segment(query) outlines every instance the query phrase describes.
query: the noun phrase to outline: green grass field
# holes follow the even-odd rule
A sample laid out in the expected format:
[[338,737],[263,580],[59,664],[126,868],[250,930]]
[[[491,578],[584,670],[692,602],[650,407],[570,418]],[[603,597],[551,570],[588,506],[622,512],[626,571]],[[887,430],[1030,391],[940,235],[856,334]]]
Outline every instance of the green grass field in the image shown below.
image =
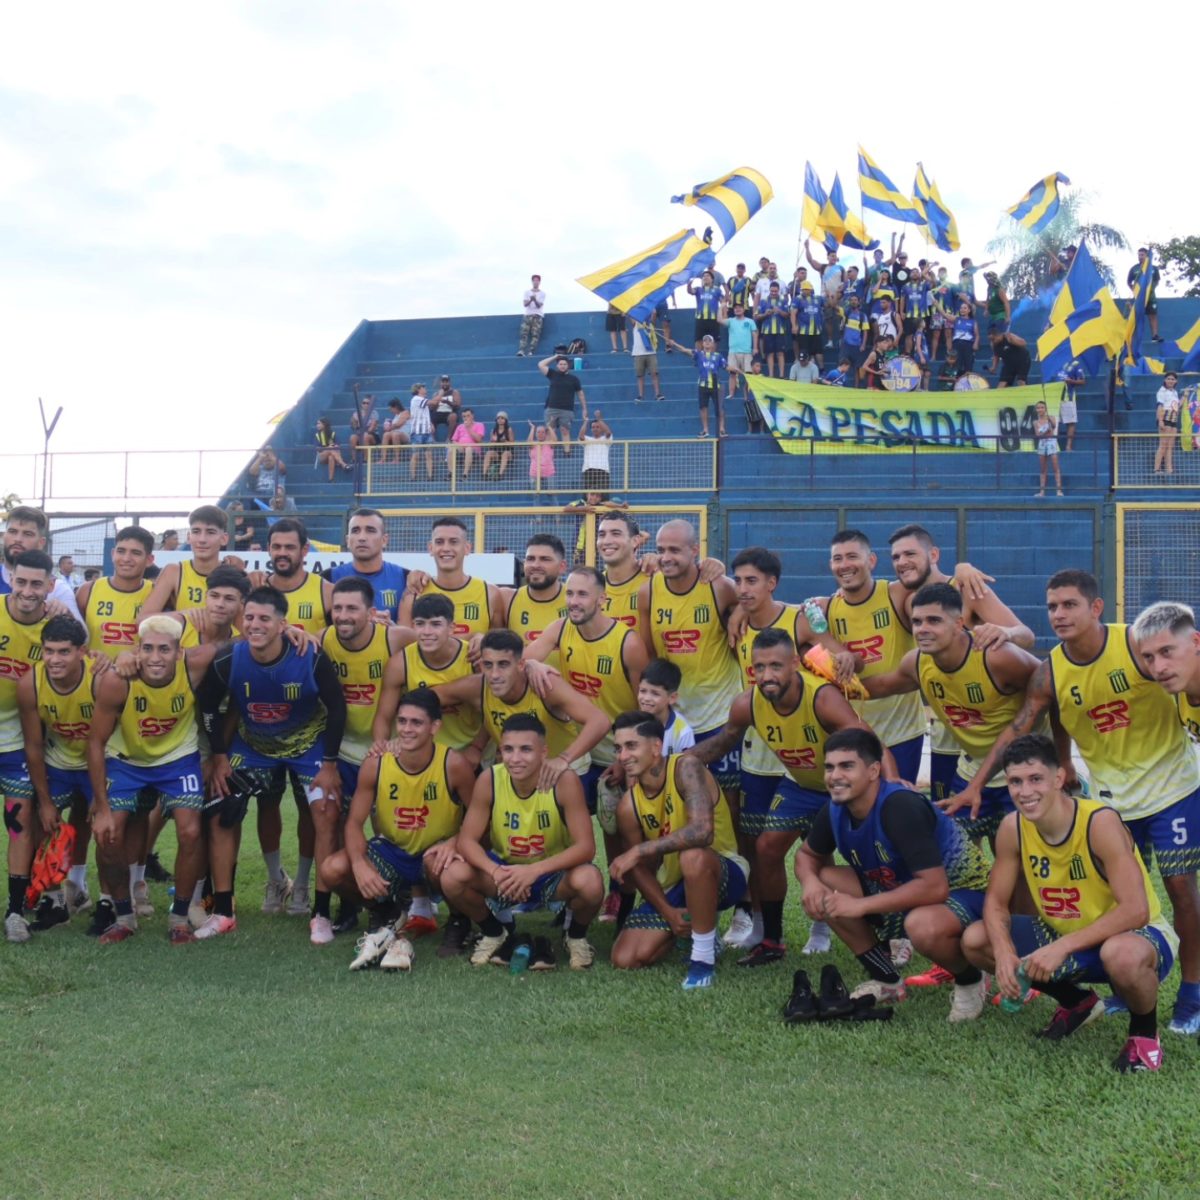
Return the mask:
[[[1164,1032],[1165,1066],[1157,1076],[1119,1077],[1109,1066],[1125,1036],[1123,1019],[1102,1020],[1056,1047],[1033,1041],[1033,1031],[1050,1016],[1046,999],[1012,1018],[991,1007],[975,1025],[947,1025],[948,993],[914,994],[890,1023],[786,1028],[778,1018],[799,954],[786,965],[745,972],[724,957],[714,991],[683,994],[678,964],[622,977],[606,966],[611,926],[592,930],[602,960],[591,972],[520,976],[435,958],[435,939],[419,942],[411,976],[348,972],[353,939],[319,950],[308,945],[306,920],[261,915],[262,862],[248,850],[241,873],[239,931],[219,942],[172,948],[165,938],[166,888],[152,887],[158,911],[129,944],[104,948],[82,935],[82,918],[19,947],[0,943],[0,1061],[8,1088],[0,1130],[0,1195],[16,1197],[447,1197],[928,1197],[945,1195],[1152,1197],[1198,1194],[1200,1047]],[[852,987],[862,974],[844,950],[834,956]],[[794,898],[788,936],[795,947],[804,941]],[[522,923],[536,933],[549,920],[540,914]],[[162,858],[173,860],[169,828]]]

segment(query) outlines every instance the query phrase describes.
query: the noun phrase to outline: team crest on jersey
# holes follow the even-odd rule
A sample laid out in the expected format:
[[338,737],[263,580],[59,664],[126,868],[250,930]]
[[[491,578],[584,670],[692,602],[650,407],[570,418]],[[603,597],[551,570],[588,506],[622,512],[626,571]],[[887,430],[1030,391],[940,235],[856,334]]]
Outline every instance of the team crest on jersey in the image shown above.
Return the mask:
[[395,590],[389,589],[384,589],[381,594],[383,602],[383,607],[388,608],[395,608],[397,601],[397,594]]
[[480,617],[480,609],[478,604],[473,602],[464,604],[463,611],[464,620],[469,621],[478,620]]
[[709,605],[705,604],[695,605],[693,612],[693,620],[695,624],[707,624],[711,619],[711,609]]
[[171,713],[180,713],[185,709],[186,700],[183,695],[174,695],[171,699],[170,706]]
[[875,853],[877,860],[881,863],[885,864],[890,862],[890,856],[884,847],[880,842],[875,841]]
[[383,665],[379,660],[371,660],[368,665],[368,677],[371,679],[382,679]]
[[94,711],[94,706],[90,703],[85,703],[80,705],[80,714],[85,720],[89,720],[93,717]]
[[806,724],[803,728],[803,732],[806,740],[815,745],[819,741],[817,728],[810,724]]
[[1069,865],[1069,878],[1073,881],[1079,881],[1087,878],[1087,873],[1082,855],[1076,854],[1071,857]]
[[985,701],[984,691],[981,684],[973,682],[968,684],[966,690],[968,700],[974,704],[983,704]]
[[297,613],[299,620],[305,620],[312,619],[314,615],[314,610],[311,602],[301,602],[298,606]]
[[423,791],[423,801],[428,804],[436,801],[438,797],[438,786],[435,781],[426,785]]
[[891,615],[889,610],[885,608],[873,612],[872,617],[874,628],[878,629],[882,629],[890,627],[891,619]]
[[1130,690],[1130,686],[1124,669],[1119,668],[1108,673],[1108,678],[1113,691],[1119,694]]
[[296,700],[300,698],[301,687],[300,683],[291,682],[283,684],[283,689],[286,699],[291,700]]
[[613,670],[613,660],[611,656],[602,655],[597,658],[596,670],[601,675],[611,675]]

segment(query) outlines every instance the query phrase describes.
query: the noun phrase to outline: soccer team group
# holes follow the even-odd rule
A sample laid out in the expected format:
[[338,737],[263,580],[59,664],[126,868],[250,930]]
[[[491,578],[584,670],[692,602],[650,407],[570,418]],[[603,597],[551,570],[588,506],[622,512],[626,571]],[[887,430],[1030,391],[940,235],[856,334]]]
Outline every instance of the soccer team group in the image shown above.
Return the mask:
[[[323,578],[306,570],[307,533],[300,519],[282,517],[270,528],[270,574],[249,574],[226,557],[227,515],[203,505],[190,516],[190,557],[146,580],[154,539],[138,526],[116,534],[112,574],[72,591],[53,576],[42,512],[18,507],[6,519],[0,619],[0,775],[9,853],[8,942],[21,943],[91,909],[89,932],[106,944],[127,940],[151,912],[145,866],[162,823],[173,818],[178,846],[168,933],[173,945],[207,940],[236,930],[235,877],[242,829],[252,803],[268,877],[262,911],[310,915],[311,942],[322,947],[367,918],[351,968],[411,969],[416,938],[438,931],[438,904],[447,908],[438,955],[487,964],[556,965],[551,940],[518,931],[522,912],[554,908],[570,968],[592,966],[591,922],[615,921],[614,968],[649,967],[687,946],[686,990],[714,985],[719,912],[733,910],[722,943],[746,969],[781,961],[790,851],[810,929],[804,954],[822,954],[836,935],[860,961],[866,979],[851,992],[828,966],[817,989],[797,970],[784,1020],[886,1016],[911,987],[951,986],[950,1022],[980,1018],[994,978],[1006,1009],[1045,992],[1058,1006],[1041,1036],[1056,1041],[1107,1012],[1128,1012],[1128,1036],[1114,1064],[1121,1072],[1159,1069],[1158,990],[1178,958],[1181,976],[1170,1031],[1200,1032],[1200,765],[1200,634],[1186,605],[1160,602],[1129,626],[1105,623],[1097,582],[1086,570],[1060,570],[1046,584],[1048,620],[1059,642],[1045,661],[1029,653],[1035,638],[969,563],[947,577],[928,531],[910,524],[888,539],[894,580],[879,579],[869,538],[852,528],[832,534],[829,594],[792,606],[775,600],[781,560],[761,546],[740,551],[730,566],[702,557],[690,523],[668,520],[652,545],[627,511],[598,516],[595,547],[604,569],[568,565],[561,541],[545,532],[528,538],[522,587],[503,588],[465,574],[470,532],[456,516],[432,524],[432,575],[388,563],[383,515],[359,508],[347,520],[349,561]],[[36,851],[73,831],[68,870],[28,907]],[[299,863],[294,879],[281,866],[281,803],[290,788],[298,806]],[[93,905],[85,873],[89,836],[94,842],[101,895]],[[1146,869],[1153,858],[1173,913],[1166,919]],[[922,975],[900,976],[914,950],[932,964]],[[929,794],[915,787],[929,735]],[[1073,746],[1089,779],[1076,779]]]

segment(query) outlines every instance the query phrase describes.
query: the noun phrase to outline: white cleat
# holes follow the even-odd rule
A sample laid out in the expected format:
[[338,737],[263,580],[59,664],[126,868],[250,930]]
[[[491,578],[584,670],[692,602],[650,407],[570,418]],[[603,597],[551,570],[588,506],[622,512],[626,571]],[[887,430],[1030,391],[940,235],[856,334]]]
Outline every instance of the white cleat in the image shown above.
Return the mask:
[[727,930],[720,940],[725,946],[748,950],[761,941],[761,936],[755,938],[754,931],[754,924],[751,914],[741,909],[735,909],[733,917]]
[[313,916],[310,921],[310,944],[320,946],[331,944],[335,938],[331,920],[322,916]]
[[831,950],[831,933],[830,928],[825,922],[814,921],[810,929],[808,938],[800,953],[808,956],[827,953]]
[[286,916],[308,916],[312,907],[309,884],[292,884],[290,896],[285,907]]
[[379,964],[382,971],[411,971],[414,953],[412,943],[404,936],[395,937]]
[[93,903],[86,888],[81,888],[69,879],[65,883],[65,893],[66,903],[69,913],[73,916],[91,909]]
[[292,879],[284,871],[280,880],[267,880],[261,910],[264,914],[278,914],[284,911],[284,906],[289,900],[293,893]]
[[5,936],[7,941],[11,943],[25,943],[31,940],[31,933],[28,921],[21,914],[9,913],[5,920]]
[[959,1023],[977,1019],[983,1011],[990,984],[989,976],[985,974],[979,982],[966,985],[955,984],[952,990],[951,1006],[948,1018],[949,1023]]
[[355,971],[364,969],[377,964],[391,946],[396,937],[391,925],[385,925],[376,930],[363,934],[356,943],[356,954],[350,965],[350,970]]
[[188,907],[188,921],[193,929],[199,929],[207,920],[210,914],[202,902],[192,901]]
[[868,980],[855,988],[850,994],[851,1000],[856,1000],[866,996],[874,996],[878,1005],[893,1005],[903,1002],[906,998],[906,990],[903,981],[894,984],[875,980]]
[[897,967],[902,967],[908,964],[912,958],[913,948],[911,941],[906,938],[890,939],[889,947],[892,960]]

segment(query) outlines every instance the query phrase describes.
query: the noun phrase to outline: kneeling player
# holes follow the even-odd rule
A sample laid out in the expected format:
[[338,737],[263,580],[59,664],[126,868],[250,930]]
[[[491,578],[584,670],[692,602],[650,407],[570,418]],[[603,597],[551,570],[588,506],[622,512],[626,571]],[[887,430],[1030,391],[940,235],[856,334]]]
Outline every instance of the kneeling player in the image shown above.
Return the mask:
[[[988,869],[980,849],[960,826],[905,784],[885,781],[880,775],[884,749],[876,734],[862,729],[844,729],[830,736],[825,744],[825,776],[830,799],[794,860],[808,916],[827,921],[868,972],[871,980],[854,990],[852,999],[871,994],[882,1004],[903,1000],[906,991],[887,948],[888,939],[907,937],[917,950],[952,974],[955,984],[949,1020],[954,1023],[979,1017],[988,985],[980,970],[965,959],[961,943],[964,929],[981,916]],[[850,866],[834,866],[835,849]]]
[[[474,785],[474,773],[465,756],[434,742],[441,723],[441,706],[432,689],[409,691],[399,703],[393,742],[381,757],[367,757],[358,771],[356,787],[344,831],[345,848],[326,858],[318,867],[317,910],[311,924],[313,944],[328,944],[334,937],[330,916],[330,893],[336,891],[345,901],[368,906],[370,924],[350,968],[356,970],[378,961],[383,969],[410,969],[413,947],[406,937],[397,937],[386,915],[414,884],[428,884],[440,891],[442,872],[458,856],[457,837],[465,802]],[[368,840],[363,829],[369,816],[378,835]]]
[[[498,748],[502,762],[479,776],[458,839],[459,860],[452,862],[442,874],[442,885],[449,904],[479,924],[482,935],[470,959],[475,967],[498,960],[508,936],[496,913],[512,905],[544,905],[557,899],[565,902],[570,912],[565,941],[572,970],[591,967],[595,953],[587,938],[587,928],[600,909],[604,894],[603,878],[592,860],[596,852],[593,828],[580,780],[574,772],[564,769],[550,788],[540,789],[537,783],[547,756],[546,729],[536,716],[521,712],[505,720]],[[489,838],[491,850],[483,848]]]
[[623,713],[613,725],[618,761],[631,787],[620,800],[617,811],[618,832],[630,848],[610,863],[610,873],[620,883],[633,882],[644,901],[631,912],[612,948],[612,966],[627,969],[651,965],[669,954],[677,937],[692,936],[691,962],[683,986],[687,990],[713,986],[717,912],[738,903],[747,889],[748,866],[738,853],[728,803],[709,770],[691,755],[662,756],[663,725],[644,712]]
[[[1054,743],[1040,734],[1015,738],[1005,751],[1002,765],[1017,812],[1006,817],[1000,827],[983,920],[969,928],[962,942],[970,961],[995,973],[1002,994],[1016,1000],[1024,990],[1017,971],[1060,1004],[1041,1037],[1060,1040],[1103,1013],[1103,1002],[1094,991],[1081,989],[1079,983],[1108,982],[1129,1008],[1129,1035],[1114,1064],[1119,1072],[1158,1071],[1163,1057],[1157,1035],[1157,989],[1173,963],[1178,940],[1162,912],[1140,855],[1118,813],[1099,801],[1074,797],[1062,790],[1065,778]],[[1022,873],[1038,910],[1035,916],[1012,915],[1009,902]]]

